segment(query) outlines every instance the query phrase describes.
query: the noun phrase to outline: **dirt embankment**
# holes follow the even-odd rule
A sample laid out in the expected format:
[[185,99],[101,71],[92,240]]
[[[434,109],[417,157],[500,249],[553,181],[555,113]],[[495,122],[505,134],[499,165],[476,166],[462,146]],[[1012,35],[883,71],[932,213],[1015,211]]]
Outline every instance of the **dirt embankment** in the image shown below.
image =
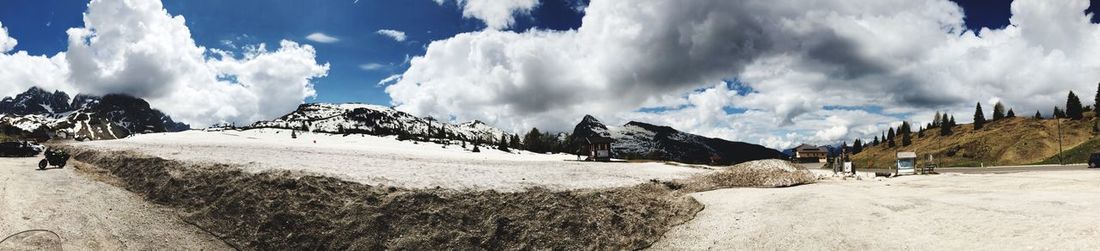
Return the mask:
[[621,188],[560,191],[533,188],[522,192],[460,191],[441,189],[410,189],[366,185],[333,178],[283,172],[247,173],[234,166],[193,164],[124,152],[103,152],[66,147],[77,160],[99,166],[122,181],[120,185],[155,202],[183,209],[188,220],[243,249],[492,249],[638,249],[648,247],[670,229],[693,218],[703,206],[685,193],[730,186],[763,186],[765,183],[719,184],[715,182],[730,179],[701,176],[692,179],[708,179],[707,185],[695,185],[694,181],[654,182]]

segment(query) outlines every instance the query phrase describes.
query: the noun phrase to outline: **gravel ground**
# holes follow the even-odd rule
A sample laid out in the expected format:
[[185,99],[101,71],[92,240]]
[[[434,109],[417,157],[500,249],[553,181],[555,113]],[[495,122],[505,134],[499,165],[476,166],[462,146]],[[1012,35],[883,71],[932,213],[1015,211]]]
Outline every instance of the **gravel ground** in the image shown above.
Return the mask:
[[675,228],[652,248],[658,250],[885,250],[971,250],[1039,249],[1044,250],[1093,250],[1100,247],[1100,180],[1100,170],[1037,172],[1005,174],[951,174],[931,176],[916,176],[858,181],[826,181],[822,183],[779,189],[738,188],[717,190],[691,194],[706,207],[691,221]]
[[201,230],[178,219],[174,210],[148,203],[138,196],[123,189],[98,181],[93,176],[74,171],[72,166],[61,169],[36,170],[37,158],[0,158],[0,239],[25,230],[42,229],[54,232],[57,236],[41,231],[18,235],[0,244],[0,250],[174,250],[184,247],[195,250],[229,250],[228,246]]
[[482,146],[480,153],[472,153],[456,145],[446,147],[436,144],[397,141],[391,137],[349,136],[303,133],[296,139],[290,139],[288,130],[258,129],[256,130],[215,132],[191,131],[178,133],[146,134],[120,140],[83,142],[75,142],[73,146],[112,151],[134,151],[161,158],[199,163],[217,163],[238,165],[247,171],[287,170],[313,173],[373,185],[385,185],[412,188],[441,188],[512,191],[535,187],[559,189],[602,188],[627,186],[647,182],[652,179],[668,180],[682,178],[711,171],[706,169],[657,163],[602,163],[571,161],[577,158],[572,155],[537,154],[526,152],[508,153]]

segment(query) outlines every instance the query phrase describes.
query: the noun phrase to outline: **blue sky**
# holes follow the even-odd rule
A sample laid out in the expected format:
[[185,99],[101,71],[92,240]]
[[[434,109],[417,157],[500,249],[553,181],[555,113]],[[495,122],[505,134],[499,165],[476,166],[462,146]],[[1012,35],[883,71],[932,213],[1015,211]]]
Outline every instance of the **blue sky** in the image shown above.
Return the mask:
[[[238,45],[265,43],[271,45],[285,39],[312,44],[316,48],[318,61],[332,64],[327,77],[315,80],[317,95],[315,102],[362,102],[388,105],[391,99],[376,82],[391,75],[403,72],[408,66],[402,64],[406,58],[423,54],[427,43],[451,37],[459,33],[477,31],[486,27],[479,20],[462,17],[461,9],[453,2],[446,2],[442,6],[430,0],[389,1],[385,0],[314,1],[310,0],[273,1],[245,0],[226,1],[216,0],[190,0],[186,1],[165,1],[164,6],[171,15],[183,15],[197,44],[209,48],[232,50],[222,41],[232,41]],[[0,4],[0,20],[8,29],[11,36],[21,40],[15,50],[24,50],[33,55],[51,55],[65,50],[67,45],[66,29],[83,26],[82,15],[87,6],[87,2],[66,0],[10,0]],[[541,29],[566,30],[579,27],[582,14],[571,8],[575,0],[553,0],[543,2],[528,15],[517,18],[512,30]],[[309,41],[304,38],[315,31],[338,38],[338,42],[328,44]],[[391,29],[405,32],[408,39],[402,43],[376,33],[379,29]],[[380,64],[385,67],[374,70],[364,70],[359,67],[365,64]]]
[[[819,0],[811,4],[798,0],[595,0],[458,0],[218,1],[103,0],[91,2],[52,0],[11,0],[0,3],[0,64],[0,90],[6,94],[34,85],[74,91],[120,92],[142,97],[179,120],[199,125],[230,121],[241,123],[274,118],[305,102],[359,102],[389,105],[413,114],[461,121],[479,120],[517,133],[535,127],[545,131],[567,131],[587,113],[614,125],[633,120],[670,126],[692,133],[783,148],[803,143],[826,144],[870,138],[903,121],[924,125],[937,112],[952,114],[967,124],[975,102],[1002,102],[1022,115],[1064,104],[1066,92],[1092,93],[1100,79],[1100,45],[1091,39],[1100,35],[1100,0],[1047,1],[1043,0],[881,0],[853,6],[849,0]],[[402,31],[408,39],[400,42],[377,32],[382,29]],[[106,39],[96,43],[68,45],[70,37],[85,39],[98,36]],[[316,32],[336,39],[335,43],[306,39]],[[265,50],[250,50],[245,46],[267,44]],[[175,23],[174,15],[186,18],[186,24]],[[399,76],[379,87],[380,79]],[[83,15],[97,17],[86,25]],[[219,50],[234,52],[227,60]],[[175,35],[186,28],[191,36]]]

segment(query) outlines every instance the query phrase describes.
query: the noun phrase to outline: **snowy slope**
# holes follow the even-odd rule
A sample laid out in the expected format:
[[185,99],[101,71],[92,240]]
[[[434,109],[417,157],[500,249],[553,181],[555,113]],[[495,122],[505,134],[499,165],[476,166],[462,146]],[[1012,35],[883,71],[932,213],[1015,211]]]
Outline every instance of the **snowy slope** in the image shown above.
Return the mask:
[[577,156],[561,154],[541,154],[524,151],[503,152],[486,146],[478,153],[471,152],[472,146],[445,145],[430,142],[398,141],[395,136],[347,135],[297,132],[296,138],[291,138],[291,130],[264,128],[245,130],[194,130],[176,133],[143,134],[119,140],[104,141],[74,142],[73,146],[112,151],[131,151],[153,156],[192,163],[226,164],[240,167],[251,172],[283,170],[335,177],[371,185],[384,185],[415,188],[435,188],[518,191],[536,187],[555,189],[599,188],[625,186],[659,180],[679,179],[714,171],[706,168],[671,165],[656,162],[642,163],[607,163],[576,161]]
[[505,135],[504,131],[487,125],[479,121],[474,121],[458,124],[452,124],[428,118],[422,118],[384,106],[351,103],[343,104],[314,103],[300,105],[295,111],[271,121],[260,121],[253,124],[253,128],[277,128],[316,132],[321,132],[342,134],[361,133],[372,135],[395,135],[428,136],[432,138],[440,138],[470,141],[495,142]]

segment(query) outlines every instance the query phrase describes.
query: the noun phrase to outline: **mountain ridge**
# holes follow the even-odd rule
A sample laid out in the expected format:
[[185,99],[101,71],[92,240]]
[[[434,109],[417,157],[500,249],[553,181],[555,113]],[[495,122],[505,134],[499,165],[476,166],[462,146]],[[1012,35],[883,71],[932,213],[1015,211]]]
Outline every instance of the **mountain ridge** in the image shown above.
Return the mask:
[[780,151],[754,144],[730,141],[718,138],[712,138],[683,132],[669,126],[657,125],[635,121],[631,121],[619,127],[609,127],[591,115],[587,115],[574,127],[572,142],[583,142],[584,138],[596,135],[613,138],[612,151],[612,156],[616,158],[629,159],[668,160],[685,163],[725,165],[763,159],[785,158]]
[[186,130],[191,127],[183,123],[176,122],[167,115],[153,108],[143,99],[121,94],[109,94],[102,96],[79,94],[72,99],[65,92],[59,91],[49,92],[37,87],[31,87],[25,92],[0,100],[0,133],[39,140],[47,140],[53,138],[71,138],[81,140],[117,139],[138,133],[169,132]]

